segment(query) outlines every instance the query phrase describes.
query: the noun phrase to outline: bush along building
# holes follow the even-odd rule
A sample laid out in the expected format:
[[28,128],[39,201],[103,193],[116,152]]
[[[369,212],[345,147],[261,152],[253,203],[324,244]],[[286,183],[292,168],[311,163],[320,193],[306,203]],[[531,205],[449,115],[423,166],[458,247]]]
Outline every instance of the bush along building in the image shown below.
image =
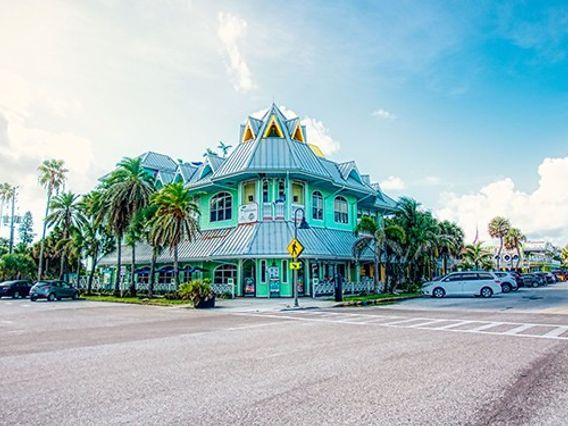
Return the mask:
[[[297,230],[298,239],[305,249],[299,260],[298,281],[299,296],[314,296],[333,293],[332,277],[339,272],[358,291],[372,283],[372,254],[370,250],[355,260],[353,256],[354,230],[361,215],[374,216],[378,221],[394,211],[396,203],[371,182],[369,175],[361,174],[354,162],[338,163],[326,159],[320,150],[309,142],[306,130],[298,118],[287,118],[274,103],[260,120],[250,116],[241,127],[238,144],[226,158],[210,153],[206,153],[202,162],[186,163],[176,162],[167,156],[150,152],[142,156],[144,167],[156,177],[158,187],[174,181],[184,182],[190,189],[200,210],[200,234],[195,241],[183,243],[179,248],[180,271],[182,280],[209,278],[217,292],[247,297],[291,297],[293,293],[293,276],[290,266],[291,259],[286,247],[294,236],[295,226],[304,215],[307,225]],[[160,254],[156,271],[157,289],[167,290],[171,288],[173,270],[171,256],[167,249]],[[152,249],[140,243],[137,247],[137,280],[139,289],[148,284]],[[101,260],[106,283],[110,283],[116,271],[116,255],[112,253]],[[123,265],[129,265],[129,250],[124,249]],[[124,267],[122,273],[127,275],[130,268]]]

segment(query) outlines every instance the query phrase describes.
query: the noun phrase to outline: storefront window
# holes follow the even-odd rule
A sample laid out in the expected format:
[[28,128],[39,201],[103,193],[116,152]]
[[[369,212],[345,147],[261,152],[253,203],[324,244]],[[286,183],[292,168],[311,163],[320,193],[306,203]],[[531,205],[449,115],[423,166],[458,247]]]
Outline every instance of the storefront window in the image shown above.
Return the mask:
[[226,264],[220,266],[215,269],[214,274],[214,284],[228,284],[230,279],[234,282],[236,281],[237,269],[235,265]]

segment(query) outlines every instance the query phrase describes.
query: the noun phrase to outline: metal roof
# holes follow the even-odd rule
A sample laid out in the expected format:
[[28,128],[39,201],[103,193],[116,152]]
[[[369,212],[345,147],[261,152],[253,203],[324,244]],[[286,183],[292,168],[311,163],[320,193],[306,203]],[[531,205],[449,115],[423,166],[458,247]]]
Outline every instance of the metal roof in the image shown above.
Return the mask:
[[170,157],[166,155],[153,152],[149,151],[141,155],[142,163],[143,167],[144,167],[156,170],[164,170],[174,172],[177,170],[178,163],[177,163]]

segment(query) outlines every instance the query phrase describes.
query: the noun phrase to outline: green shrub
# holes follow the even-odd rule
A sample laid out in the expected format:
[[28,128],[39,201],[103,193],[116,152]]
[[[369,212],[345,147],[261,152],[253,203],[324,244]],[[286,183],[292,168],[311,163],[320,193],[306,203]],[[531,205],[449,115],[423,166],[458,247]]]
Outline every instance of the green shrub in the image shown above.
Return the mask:
[[181,285],[178,292],[182,300],[186,300],[191,301],[194,305],[198,304],[200,300],[209,300],[215,297],[209,280],[206,279],[202,280],[193,280],[187,283]]
[[182,298],[179,292],[175,291],[176,292],[169,292],[164,294],[164,299],[169,300],[181,300]]

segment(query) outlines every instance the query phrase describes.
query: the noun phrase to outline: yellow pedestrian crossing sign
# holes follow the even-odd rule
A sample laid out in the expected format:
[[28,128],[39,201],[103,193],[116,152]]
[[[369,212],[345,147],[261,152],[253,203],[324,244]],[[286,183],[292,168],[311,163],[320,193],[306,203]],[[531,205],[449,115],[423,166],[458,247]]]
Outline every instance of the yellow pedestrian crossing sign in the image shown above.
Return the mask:
[[300,270],[301,268],[301,262],[290,262],[290,269],[293,270]]
[[303,253],[304,249],[304,248],[300,242],[296,239],[292,239],[287,248],[287,249],[289,253],[292,258],[297,258]]

